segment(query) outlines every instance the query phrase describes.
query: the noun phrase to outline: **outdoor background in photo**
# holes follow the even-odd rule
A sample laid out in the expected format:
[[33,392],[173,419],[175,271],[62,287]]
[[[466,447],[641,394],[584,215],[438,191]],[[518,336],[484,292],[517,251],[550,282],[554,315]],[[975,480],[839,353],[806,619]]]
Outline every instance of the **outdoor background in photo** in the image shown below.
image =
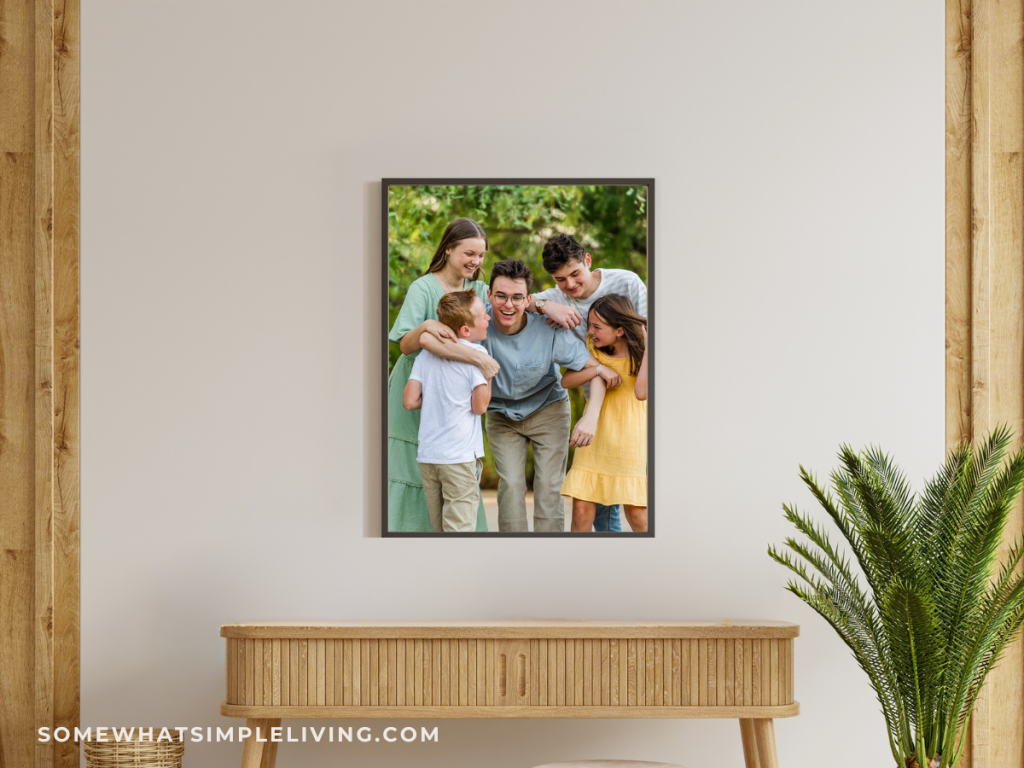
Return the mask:
[[[534,275],[533,294],[555,286],[554,280],[544,269],[540,260],[544,244],[553,234],[572,234],[592,256],[593,268],[631,269],[647,284],[647,186],[615,185],[533,186],[521,185],[493,185],[455,186],[389,186],[388,203],[388,294],[389,320],[385,335],[393,325],[411,283],[425,274],[445,227],[455,218],[468,217],[478,221],[487,233],[489,245],[480,279],[488,283],[491,265],[498,260],[521,259]],[[498,479],[485,430],[485,456],[481,488],[497,488]],[[570,390],[573,428],[585,408],[582,389]],[[396,344],[389,344],[389,374],[401,353]],[[527,483],[532,488],[533,470],[532,450],[527,463]],[[572,466],[573,451],[570,447],[568,466]]]

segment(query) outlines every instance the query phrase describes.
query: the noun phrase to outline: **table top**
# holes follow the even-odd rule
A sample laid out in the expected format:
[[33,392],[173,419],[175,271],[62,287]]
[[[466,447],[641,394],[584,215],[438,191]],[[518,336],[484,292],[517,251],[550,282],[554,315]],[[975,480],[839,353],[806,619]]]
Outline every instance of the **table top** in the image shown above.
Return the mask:
[[793,638],[799,636],[799,625],[771,620],[724,620],[717,622],[569,620],[561,619],[510,619],[506,620],[398,620],[253,622],[222,625],[220,635],[226,638],[475,638],[510,639],[577,638],[670,638],[677,639],[722,638]]

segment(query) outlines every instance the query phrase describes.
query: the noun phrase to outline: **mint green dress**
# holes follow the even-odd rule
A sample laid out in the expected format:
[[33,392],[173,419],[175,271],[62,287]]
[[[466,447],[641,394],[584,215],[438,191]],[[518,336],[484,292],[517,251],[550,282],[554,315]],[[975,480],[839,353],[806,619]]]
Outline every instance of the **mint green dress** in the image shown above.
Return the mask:
[[[388,530],[392,532],[431,532],[431,526],[417,458],[420,410],[405,410],[403,403],[403,393],[411,372],[417,352],[412,355],[402,355],[396,363],[389,378],[388,395]],[[433,273],[428,273],[411,284],[401,309],[388,338],[391,343],[398,344],[404,335],[428,319],[437,319],[437,304],[445,292]],[[486,304],[486,283],[466,280],[464,286],[466,290],[472,288]],[[487,522],[481,497],[478,508],[477,531],[487,531]]]

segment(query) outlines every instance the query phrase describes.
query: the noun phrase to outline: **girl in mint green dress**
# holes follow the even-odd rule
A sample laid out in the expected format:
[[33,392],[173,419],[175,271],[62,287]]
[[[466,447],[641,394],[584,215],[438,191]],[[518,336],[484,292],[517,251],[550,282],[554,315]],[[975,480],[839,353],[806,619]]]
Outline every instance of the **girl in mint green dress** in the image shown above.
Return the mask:
[[[446,229],[426,274],[412,283],[388,337],[390,342],[398,345],[403,353],[396,363],[389,378],[388,393],[388,531],[393,532],[432,532],[417,457],[420,410],[408,411],[403,406],[403,392],[409,378],[414,360],[420,349],[419,338],[425,331],[446,342],[440,355],[477,365],[488,379],[495,374],[498,365],[490,357],[457,342],[453,331],[438,321],[436,309],[439,299],[447,292],[473,289],[486,304],[487,285],[478,279],[488,243],[483,229],[474,220],[464,218],[453,221]],[[478,508],[477,531],[488,531],[482,498]]]

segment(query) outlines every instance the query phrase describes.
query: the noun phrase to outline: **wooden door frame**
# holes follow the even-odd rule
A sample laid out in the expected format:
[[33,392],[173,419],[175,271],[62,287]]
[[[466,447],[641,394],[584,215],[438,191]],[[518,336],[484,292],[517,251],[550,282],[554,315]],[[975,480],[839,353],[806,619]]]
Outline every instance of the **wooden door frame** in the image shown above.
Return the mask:
[[[946,319],[945,400],[946,448],[950,448],[965,440],[978,440],[997,425],[1006,423],[1013,429],[1018,445],[1024,432],[1024,3],[1020,0],[946,0]],[[973,714],[963,768],[1019,768],[1024,762],[1024,655],[1018,640],[991,674]],[[1018,502],[1007,527],[1007,542],[1021,536],[1024,515]]]
[[79,726],[80,671],[79,432],[79,221],[80,175],[79,0],[0,0],[0,277],[0,659],[0,766],[73,768],[80,763],[76,741],[37,743],[37,729]]
[[[0,263],[0,539],[0,621],[13,629],[0,636],[0,692],[0,765],[76,766],[79,754],[75,743],[40,745],[33,739],[37,727],[73,727],[79,723],[79,504],[79,112],[79,0],[0,0],[3,35],[0,57],[0,230],[4,246]],[[946,0],[946,446],[978,436],[997,422],[1009,422],[1019,436],[1024,428],[1024,100],[1024,11],[1020,0]],[[995,674],[973,720],[966,767],[1021,766],[1024,752],[1024,660],[1019,642]],[[1023,518],[1018,508],[1012,529],[1020,531]],[[998,695],[999,708],[988,705]]]

